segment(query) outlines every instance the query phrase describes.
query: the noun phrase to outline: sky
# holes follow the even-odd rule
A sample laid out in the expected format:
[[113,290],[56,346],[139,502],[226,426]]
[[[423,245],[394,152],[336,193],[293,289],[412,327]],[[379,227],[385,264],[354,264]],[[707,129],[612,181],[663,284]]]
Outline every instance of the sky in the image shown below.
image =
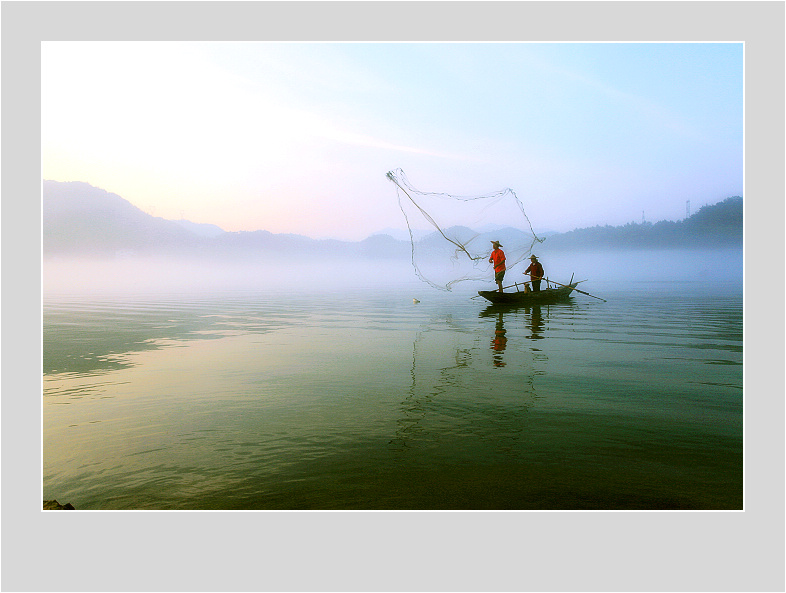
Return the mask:
[[228,231],[264,230],[357,241],[387,228],[406,229],[395,188],[385,173],[400,168],[417,190],[471,196],[512,188],[537,232],[566,231],[587,226],[684,219],[688,200],[692,211],[743,192],[743,45],[739,43],[401,43],[83,42],[42,42],[42,178],[85,182],[119,195],[153,216],[215,224]]

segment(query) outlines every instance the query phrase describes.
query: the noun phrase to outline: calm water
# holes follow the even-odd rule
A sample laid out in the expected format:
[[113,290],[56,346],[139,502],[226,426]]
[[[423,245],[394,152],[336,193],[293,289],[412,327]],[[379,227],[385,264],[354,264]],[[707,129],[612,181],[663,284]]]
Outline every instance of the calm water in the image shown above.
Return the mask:
[[87,509],[742,509],[743,499],[742,293],[732,288],[711,291],[704,282],[640,282],[620,286],[595,282],[580,286],[608,302],[580,295],[567,304],[496,311],[467,290],[444,294],[413,283],[384,288],[290,294],[284,291],[240,290],[220,293],[85,297],[47,295],[44,302],[43,455],[43,496]]

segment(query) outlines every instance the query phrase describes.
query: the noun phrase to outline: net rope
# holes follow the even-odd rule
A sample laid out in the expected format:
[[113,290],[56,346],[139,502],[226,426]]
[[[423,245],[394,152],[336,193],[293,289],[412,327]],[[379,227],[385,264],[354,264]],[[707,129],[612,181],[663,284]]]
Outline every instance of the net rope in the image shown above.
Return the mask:
[[470,281],[493,281],[493,269],[489,259],[493,241],[500,241],[506,256],[506,282],[522,272],[520,263],[531,255],[534,245],[545,240],[537,236],[518,196],[509,188],[482,195],[464,196],[440,192],[427,192],[416,189],[409,181],[401,168],[387,173],[387,178],[395,184],[400,208],[405,218],[410,237],[412,265],[418,278],[436,289],[450,291],[458,283]]

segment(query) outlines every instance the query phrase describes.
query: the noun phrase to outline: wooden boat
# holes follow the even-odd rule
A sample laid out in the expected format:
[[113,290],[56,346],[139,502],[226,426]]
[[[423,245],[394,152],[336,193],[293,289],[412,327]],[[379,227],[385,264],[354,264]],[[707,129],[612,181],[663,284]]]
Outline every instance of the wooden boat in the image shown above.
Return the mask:
[[493,304],[506,305],[522,305],[549,304],[569,300],[578,282],[574,282],[568,285],[562,285],[552,288],[550,287],[534,292],[519,290],[519,286],[516,284],[516,291],[509,292],[489,291],[478,291],[478,295],[488,300]]

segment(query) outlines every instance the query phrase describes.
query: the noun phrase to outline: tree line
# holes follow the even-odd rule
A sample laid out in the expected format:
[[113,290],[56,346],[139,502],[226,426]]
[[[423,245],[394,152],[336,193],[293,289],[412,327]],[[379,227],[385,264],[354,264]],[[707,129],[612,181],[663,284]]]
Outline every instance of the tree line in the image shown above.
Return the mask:
[[704,206],[694,214],[684,220],[634,223],[632,222],[622,226],[597,226],[578,229],[548,237],[547,244],[553,248],[567,249],[587,247],[598,248],[659,248],[682,247],[721,247],[742,246],[743,232],[743,202],[741,196],[733,196],[713,205]]

